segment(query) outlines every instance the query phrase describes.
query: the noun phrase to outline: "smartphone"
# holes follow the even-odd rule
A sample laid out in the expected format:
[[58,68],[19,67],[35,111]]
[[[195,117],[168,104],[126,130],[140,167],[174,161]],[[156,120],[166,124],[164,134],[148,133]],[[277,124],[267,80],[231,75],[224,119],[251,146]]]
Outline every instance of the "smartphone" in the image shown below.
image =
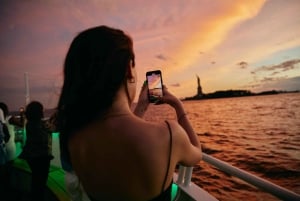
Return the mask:
[[146,78],[148,86],[148,98],[150,103],[155,103],[159,102],[159,100],[158,98],[163,96],[163,92],[162,88],[163,86],[162,75],[160,70],[156,70],[154,71],[150,71],[146,72]]

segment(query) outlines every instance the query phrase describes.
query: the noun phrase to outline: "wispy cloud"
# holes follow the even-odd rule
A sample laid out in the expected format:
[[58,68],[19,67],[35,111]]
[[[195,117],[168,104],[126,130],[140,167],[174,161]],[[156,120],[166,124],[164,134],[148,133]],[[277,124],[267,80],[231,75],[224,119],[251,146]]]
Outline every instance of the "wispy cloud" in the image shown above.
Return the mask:
[[[294,72],[296,68],[300,68],[300,59],[293,59],[291,60],[284,61],[278,64],[265,66],[261,66],[257,68],[250,72],[252,76],[253,80],[251,82],[244,86],[244,88],[250,87],[250,88],[258,90],[269,89],[273,88],[274,89],[286,90],[287,89],[299,90],[300,88],[300,84],[295,84],[294,79],[299,80],[294,77],[294,76],[288,75],[289,71]],[[295,75],[297,78],[297,74]],[[286,89],[283,87],[287,87]],[[281,86],[279,85],[282,84]]]
[[244,69],[248,67],[248,63],[244,61],[242,61],[236,64],[242,69]]
[[155,56],[156,58],[161,60],[166,61],[167,60],[166,56],[163,55],[163,54],[159,54]]
[[279,64],[275,65],[266,66],[262,66],[257,68],[253,71],[254,73],[259,72],[274,71],[273,73],[277,74],[279,73],[278,71],[284,72],[287,71],[292,70],[296,68],[300,68],[300,65],[297,65],[300,63],[300,59],[295,59],[291,60],[285,61]]

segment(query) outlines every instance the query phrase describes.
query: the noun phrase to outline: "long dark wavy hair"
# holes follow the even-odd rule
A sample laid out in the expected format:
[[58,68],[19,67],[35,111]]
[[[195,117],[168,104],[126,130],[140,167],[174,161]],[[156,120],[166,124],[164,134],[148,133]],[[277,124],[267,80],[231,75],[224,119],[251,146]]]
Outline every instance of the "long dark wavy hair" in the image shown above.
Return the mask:
[[103,117],[112,104],[117,91],[125,80],[127,69],[131,61],[134,66],[134,56],[132,39],[121,30],[116,29],[105,26],[100,26],[88,29],[78,34],[74,39],[71,44],[65,59],[64,68],[64,81],[60,97],[57,108],[57,127],[60,134],[60,147],[65,159],[70,162],[69,154],[67,146],[68,140],[73,133],[88,124],[98,119]]

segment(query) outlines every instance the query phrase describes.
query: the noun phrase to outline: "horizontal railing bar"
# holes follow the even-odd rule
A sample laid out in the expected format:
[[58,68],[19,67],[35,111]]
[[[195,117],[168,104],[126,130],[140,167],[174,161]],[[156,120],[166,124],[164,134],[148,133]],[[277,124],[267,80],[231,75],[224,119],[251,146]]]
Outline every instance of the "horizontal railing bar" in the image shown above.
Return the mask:
[[296,193],[282,187],[271,182],[254,175],[250,173],[233,166],[225,162],[215,158],[205,153],[203,153],[203,160],[211,165],[216,167],[222,171],[236,177],[240,178],[240,179],[249,183],[273,195],[283,200],[295,201],[299,201],[300,199],[300,195]]

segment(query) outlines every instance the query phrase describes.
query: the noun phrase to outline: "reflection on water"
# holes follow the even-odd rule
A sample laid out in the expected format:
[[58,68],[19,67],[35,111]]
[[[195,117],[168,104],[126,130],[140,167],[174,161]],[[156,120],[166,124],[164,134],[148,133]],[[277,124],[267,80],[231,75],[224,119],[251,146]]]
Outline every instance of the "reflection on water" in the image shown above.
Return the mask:
[[[191,122],[202,143],[203,151],[230,164],[264,178],[274,183],[300,194],[300,93],[286,94],[263,96],[257,96],[238,98],[216,99],[196,101],[188,101],[184,102],[184,106]],[[237,201],[241,200],[248,201],[277,201],[278,199],[236,178],[232,177],[201,161],[194,169],[193,180],[196,184],[205,189],[221,201]],[[145,115],[145,120],[160,122],[166,119],[172,120],[176,119],[175,111],[167,105],[151,105]],[[53,132],[53,155],[57,156],[51,163],[60,167],[59,154],[58,134]],[[18,154],[21,150],[20,143],[17,143]]]
[[[203,146],[203,151],[240,168],[262,177],[297,193],[300,194],[300,93],[284,94],[264,96],[256,96],[237,98],[218,99],[195,101],[188,101],[184,102],[184,106],[187,112],[189,118]],[[273,201],[278,199],[253,187],[245,182],[221,172],[202,161],[194,169],[193,181],[198,185],[202,187],[221,200],[226,200],[230,201],[239,200],[268,200]],[[156,106],[151,106],[144,117],[150,121],[161,121],[165,119],[175,119],[175,114],[174,110],[166,105],[160,105]]]

